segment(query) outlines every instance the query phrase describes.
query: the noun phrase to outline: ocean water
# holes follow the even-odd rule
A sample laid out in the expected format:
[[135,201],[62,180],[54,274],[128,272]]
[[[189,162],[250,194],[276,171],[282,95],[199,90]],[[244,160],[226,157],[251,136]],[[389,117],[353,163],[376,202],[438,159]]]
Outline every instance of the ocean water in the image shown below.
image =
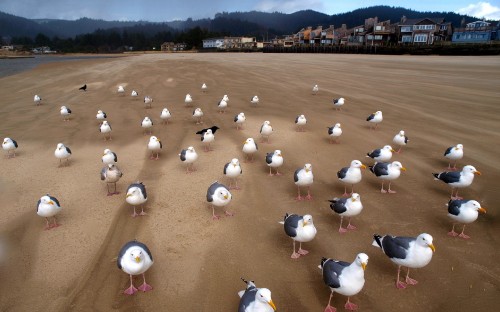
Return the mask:
[[30,70],[41,64],[53,62],[59,62],[81,60],[92,59],[109,58],[113,58],[117,56],[91,56],[93,55],[85,56],[64,56],[42,55],[38,55],[33,58],[2,59],[0,59],[0,78],[16,74],[25,71]]

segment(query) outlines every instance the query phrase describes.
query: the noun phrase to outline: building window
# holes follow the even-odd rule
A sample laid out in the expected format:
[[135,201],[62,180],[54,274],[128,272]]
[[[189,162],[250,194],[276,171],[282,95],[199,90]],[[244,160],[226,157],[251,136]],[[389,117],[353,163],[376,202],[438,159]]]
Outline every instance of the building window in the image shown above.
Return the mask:
[[382,37],[384,36],[380,35],[375,35],[375,40],[382,40]]
[[414,38],[414,42],[425,42],[423,43],[427,42],[427,34],[416,34]]
[[412,41],[412,36],[410,35],[405,35],[403,36],[402,37],[402,42],[405,43],[405,42],[407,43]]
[[412,27],[410,26],[403,26],[405,27],[401,27],[401,32],[410,32],[412,31]]
[[385,30],[385,27],[381,26],[377,26],[376,25],[375,30],[380,31]]

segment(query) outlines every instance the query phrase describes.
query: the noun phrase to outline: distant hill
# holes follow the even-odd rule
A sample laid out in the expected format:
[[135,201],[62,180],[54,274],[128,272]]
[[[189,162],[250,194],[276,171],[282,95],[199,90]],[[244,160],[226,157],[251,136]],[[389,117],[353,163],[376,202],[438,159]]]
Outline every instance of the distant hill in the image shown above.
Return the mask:
[[154,35],[153,31],[171,32],[184,31],[198,27],[212,33],[218,33],[235,36],[249,35],[259,38],[271,38],[275,36],[295,33],[304,27],[321,25],[325,27],[332,25],[339,27],[343,24],[352,27],[364,24],[364,19],[377,16],[379,21],[388,20],[394,23],[399,21],[404,14],[407,18],[434,17],[443,17],[457,28],[464,18],[467,23],[476,20],[476,18],[451,12],[420,12],[399,7],[379,6],[374,6],[340,14],[329,15],[311,10],[304,10],[289,14],[276,12],[270,13],[253,11],[249,12],[227,12],[217,13],[213,19],[208,18],[197,20],[189,19],[160,23],[155,23],[144,21],[108,21],[83,18],[74,21],[66,20],[42,19],[32,20],[0,12],[0,36],[19,37],[27,37],[34,38],[39,32],[48,37],[72,38],[78,35],[92,33],[98,30],[105,30],[141,32],[148,35]]

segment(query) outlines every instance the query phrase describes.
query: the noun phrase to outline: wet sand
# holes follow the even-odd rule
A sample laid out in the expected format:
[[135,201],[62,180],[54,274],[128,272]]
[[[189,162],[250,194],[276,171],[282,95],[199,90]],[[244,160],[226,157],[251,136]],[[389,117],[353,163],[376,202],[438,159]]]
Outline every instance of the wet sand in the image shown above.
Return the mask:
[[[0,79],[0,134],[20,143],[16,159],[1,158],[0,186],[2,197],[0,228],[0,262],[0,311],[236,311],[239,300],[237,292],[245,287],[239,276],[254,280],[258,287],[269,287],[279,311],[324,311],[330,291],[324,284],[318,267],[322,256],[351,262],[360,251],[371,257],[365,274],[366,284],[361,293],[351,298],[362,311],[494,311],[500,291],[499,240],[500,228],[497,194],[500,176],[497,144],[500,139],[500,94],[498,87],[500,57],[386,56],[295,54],[159,54],[46,64],[22,73]],[[367,169],[357,187],[365,209],[352,223],[359,229],[342,235],[337,232],[340,218],[330,210],[327,200],[342,195],[344,188],[335,173],[355,159],[371,164],[365,153],[389,143],[402,128],[411,140],[401,154],[393,156],[408,169],[391,186],[398,194],[380,194],[380,181]],[[470,241],[447,236],[451,226],[445,204],[449,201],[450,188],[430,175],[444,170],[448,164],[443,154],[447,147],[460,143],[465,146],[465,156],[458,165],[472,164],[483,174],[459,194],[480,201],[488,213],[466,228]],[[400,291],[394,285],[398,267],[371,244],[373,233],[413,236],[423,232],[432,234],[437,251],[428,267],[410,272],[419,284]],[[130,281],[113,260],[124,243],[135,238],[149,246],[156,264],[145,274],[154,291],[129,296],[121,294]],[[224,164],[236,157],[242,162],[241,190],[232,191],[233,200],[227,209],[236,214],[214,222],[205,199],[207,188],[215,179],[227,184],[222,172]],[[312,214],[318,233],[314,240],[302,246],[311,253],[296,260],[290,259],[292,243],[279,223],[285,213]],[[125,175],[117,185],[121,195],[106,197],[106,185],[99,179],[102,151],[108,147],[118,154],[118,165]],[[64,210],[57,216],[62,226],[44,232],[45,221],[36,214],[36,201],[47,192],[59,199]],[[132,208],[125,201],[125,188],[134,181],[143,181],[149,194],[145,217],[131,218]],[[259,128],[264,120],[270,120],[275,130],[270,144],[260,143],[255,163],[243,163],[242,145],[248,136],[259,140]],[[310,162],[314,173],[311,201],[297,201],[292,172]],[[164,142],[159,161],[150,160],[140,122],[147,115],[156,123],[152,132]],[[280,148],[284,157],[283,176],[269,177],[264,154]],[[195,173],[187,175],[178,155],[180,150],[193,145],[200,155]],[[213,151],[205,154],[196,131],[214,125],[219,126]],[[103,142],[95,116],[98,109],[104,110],[113,129],[111,142]],[[53,153],[58,142],[63,142],[73,150],[70,166],[59,168]],[[329,144],[326,128],[340,121],[344,131],[339,144]],[[369,130],[366,117],[380,109],[385,118],[377,131]],[[203,126],[196,125],[190,116],[194,107],[201,107],[205,113]],[[237,131],[232,118],[241,111],[248,115],[244,130]],[[306,132],[295,132],[294,119],[304,113],[308,120]],[[217,102],[226,93],[230,99],[226,114],[217,113]],[[64,104],[73,110],[72,121],[63,122],[58,109]],[[173,116],[169,125],[160,125],[161,108],[168,107]],[[331,105],[332,98],[346,97],[344,109],[338,113]],[[342,312],[346,298],[335,293],[331,303]],[[144,109],[143,95],[153,96],[153,109]],[[184,107],[185,93],[193,95],[193,108]],[[32,95],[41,94],[44,104],[36,108]],[[257,107],[250,106],[250,98],[257,94],[261,100]],[[127,88],[123,97],[115,92],[120,83]],[[311,95],[312,85],[319,84],[319,94]],[[133,88],[139,92],[139,99],[129,97]],[[200,91],[204,81],[209,87],[207,94]],[[77,91],[86,82],[88,92]]]

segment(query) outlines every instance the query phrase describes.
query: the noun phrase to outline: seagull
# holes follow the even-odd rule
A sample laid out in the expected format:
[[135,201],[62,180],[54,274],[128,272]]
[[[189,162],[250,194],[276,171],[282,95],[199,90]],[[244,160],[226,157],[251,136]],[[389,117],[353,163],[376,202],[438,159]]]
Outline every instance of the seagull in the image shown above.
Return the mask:
[[[382,181],[381,193],[395,193],[397,192],[390,189],[392,180],[396,179],[400,176],[401,170],[406,172],[406,168],[402,166],[402,164],[398,161],[391,162],[393,163],[379,162],[375,163],[373,166],[369,166],[370,171],[374,173],[377,177],[381,179]],[[387,190],[384,189],[384,181],[389,179],[389,185]]]
[[194,162],[198,159],[198,155],[195,150],[194,147],[190,146],[186,149],[183,149],[179,155],[181,161],[187,164],[186,169],[186,174],[193,173],[191,172],[196,171],[196,169],[194,169]]
[[87,87],[87,86],[85,83],[83,86],[78,89],[81,90],[86,91]]
[[107,118],[107,114],[101,110],[98,110],[96,115],[96,119],[99,120],[103,120]]
[[405,266],[408,269],[405,282],[410,285],[416,285],[417,281],[409,277],[409,268],[421,268],[427,265],[431,261],[433,253],[435,250],[433,243],[433,238],[430,234],[423,233],[416,237],[402,237],[387,235],[382,236],[375,233],[374,237],[373,246],[381,248],[384,253],[390,258],[390,260],[398,265],[398,270],[396,286],[397,288],[402,289],[406,288],[405,283],[399,280],[401,266]]
[[[305,255],[309,253],[308,251],[301,248],[301,244],[313,240],[316,235],[317,231],[313,223],[313,219],[311,215],[306,215],[302,216],[295,214],[290,214],[286,213],[284,217],[284,221],[278,222],[284,225],[285,232],[289,237],[293,239],[293,252],[291,256],[292,259],[298,259],[301,255]],[[295,253],[295,243],[297,240],[299,243],[299,249]]]
[[234,121],[236,124],[236,129],[238,130],[242,130],[242,126],[243,124],[246,120],[245,114],[242,112],[240,113],[234,117]]
[[[207,198],[207,202],[211,204],[213,210],[213,214],[212,219],[217,221],[220,217],[217,215],[215,215],[215,206],[219,207],[223,207],[229,204],[232,198],[231,194],[226,186],[215,181],[208,187],[206,198]],[[225,216],[233,216],[234,214],[226,210],[225,211]]]
[[[242,169],[240,165],[239,161],[237,158],[233,158],[230,162],[225,164],[223,171],[224,175],[230,179],[229,188],[230,189],[234,189],[239,190],[240,188],[237,183],[237,179],[242,173]],[[231,187],[232,184],[231,181],[235,181],[235,186]]]
[[70,157],[72,153],[69,147],[66,147],[63,143],[59,143],[58,142],[57,147],[54,153],[55,157],[59,159],[60,161],[59,166],[61,166],[62,159],[66,159],[66,165],[70,164],[69,163],[69,157]]
[[319,88],[317,84],[313,86],[312,90],[312,94],[315,95],[318,93],[319,89]]
[[276,307],[271,298],[271,291],[266,288],[257,288],[254,281],[248,281],[243,278],[240,279],[247,285],[246,289],[238,292],[239,297],[241,298],[239,303],[238,312],[271,312],[276,311]]
[[131,92],[131,96],[133,97],[137,97],[138,96],[138,92],[134,90]]
[[[2,147],[6,152],[7,150],[7,158],[16,157],[15,151],[18,147],[18,142],[10,138],[4,138],[2,145]],[[11,157],[11,151],[13,151],[13,155]]]
[[328,133],[330,137],[330,144],[337,143],[335,144],[339,144],[338,138],[342,135],[341,123],[336,123],[335,125],[331,127],[327,127],[328,129]]
[[185,102],[184,100],[186,106],[190,106],[192,102],[193,101],[191,96],[190,94],[186,94],[185,98]]
[[103,153],[102,160],[103,163],[107,165],[108,164],[115,164],[117,161],[117,155],[109,149],[105,149]]
[[69,121],[70,119],[69,115],[70,116],[72,112],[71,109],[67,108],[66,106],[62,106],[60,110],[61,117],[62,115],[63,117],[63,121]]
[[119,85],[118,88],[117,92],[119,93],[117,94],[124,94],[125,90],[123,86],[121,85]]
[[[148,144],[148,149],[151,150],[151,154],[150,159],[158,160],[159,158],[159,152],[162,148],[162,142],[155,136],[151,136],[149,141]],[[153,156],[156,151],[156,158]]]
[[147,106],[149,105],[149,108],[152,108],[152,104],[150,104],[154,101],[153,100],[150,96],[145,96],[144,98],[144,102],[146,106],[146,108],[148,108]]
[[[120,193],[116,191],[116,184],[120,179],[123,175],[123,174],[118,167],[114,164],[109,164],[101,169],[101,180],[106,182],[107,186],[107,190],[108,192],[107,196],[111,196],[116,194],[120,194]],[[114,192],[111,193],[109,190],[109,184],[114,184]]]
[[[354,193],[348,198],[334,198],[333,200],[329,200],[330,204],[330,208],[341,217],[340,225],[339,229],[339,233],[345,233],[349,230],[354,230],[357,228],[351,224],[351,217],[355,216],[361,213],[363,206],[360,199],[360,195],[358,193]],[[349,217],[349,222],[347,228],[342,228],[343,216]]]
[[399,154],[401,151],[402,146],[408,145],[407,144],[409,140],[407,136],[405,136],[405,131],[403,130],[402,129],[399,133],[394,136],[393,141],[396,144],[400,146],[398,150],[398,151],[395,152]]
[[[460,237],[469,240],[470,236],[464,234],[465,225],[474,222],[478,217],[478,212],[486,213],[486,209],[482,207],[478,201],[474,200],[450,200],[447,205],[448,207],[448,216],[454,221],[452,230],[447,234],[454,237],[458,235]],[[463,223],[462,232],[459,234],[454,231],[455,223]]]
[[266,162],[269,167],[269,176],[273,176],[274,175],[272,172],[272,168],[276,168],[276,174],[274,174],[278,176],[282,175],[282,174],[278,172],[278,168],[282,165],[284,160],[282,156],[281,150],[275,150],[274,152],[266,154]]
[[208,89],[207,85],[204,83],[203,83],[201,87],[202,92],[204,92],[205,93]]
[[153,127],[153,122],[149,117],[145,117],[141,123],[141,127],[144,129],[143,134],[146,134],[146,131],[149,131],[149,134],[152,134],[151,128]]
[[42,98],[38,95],[34,95],[34,102],[36,106],[42,105],[41,104]]
[[201,141],[205,144],[209,144],[204,147],[205,152],[211,151],[210,144],[212,142],[215,140],[215,132],[220,128],[216,126],[211,126],[213,127],[203,129],[195,133],[201,135]]
[[453,161],[454,160],[455,162],[453,167],[451,167],[451,161],[448,166],[447,170],[457,170],[456,166],[457,160],[464,158],[463,157],[463,145],[461,144],[456,144],[458,145],[447,148],[444,154],[445,157]]
[[[354,192],[353,189],[353,185],[360,182],[362,178],[361,172],[360,168],[365,169],[366,169],[366,167],[361,161],[357,160],[352,160],[354,161],[351,161],[350,167],[345,167],[338,171],[337,174],[338,179],[343,182],[347,184],[351,184],[351,196]],[[347,192],[347,186],[345,186],[345,191],[343,195],[341,196],[345,196],[349,195]]]
[[[60,204],[57,198],[51,196],[48,194],[43,196],[38,200],[37,205],[37,214],[42,217],[46,218],[46,225],[45,230],[57,227],[61,224],[57,224],[55,216],[60,212],[61,208]],[[49,219],[51,216],[53,219],[53,224],[50,224]]]
[[300,186],[307,186],[308,190],[308,194],[305,198],[311,201],[312,197],[310,194],[310,184],[311,186],[313,182],[313,178],[312,165],[310,164],[304,164],[306,165],[302,168],[297,169],[294,174],[294,181],[297,186],[298,190],[298,196],[295,200],[303,200],[303,197],[301,197],[300,190]]
[[[117,260],[117,267],[130,276],[130,287],[125,290],[123,294],[132,295],[139,290],[145,292],[152,290],[152,287],[146,283],[145,277],[145,273],[154,263],[152,255],[148,247],[144,244],[135,240],[126,243],[120,250]],[[142,275],[143,279],[143,284],[138,289],[133,286],[133,275]]]
[[370,129],[376,130],[377,127],[379,123],[381,123],[383,119],[383,116],[381,111],[378,111],[368,116],[366,120],[369,122],[373,123],[376,125],[372,128],[370,125]]
[[108,121],[104,120],[101,124],[99,130],[103,135],[104,133],[104,140],[107,141],[107,135],[109,138],[110,141],[111,139],[111,133],[112,129]]
[[269,137],[273,132],[273,128],[271,125],[270,121],[267,121],[267,120],[261,125],[260,132],[262,138],[261,142],[264,142],[264,138],[267,138],[267,142],[270,143]]
[[[133,206],[134,208],[134,212],[131,217],[135,217],[139,215],[143,216],[146,215],[143,205],[147,200],[147,194],[145,186],[142,182],[137,182],[129,185],[127,189],[126,196],[126,202]],[[137,214],[136,211],[136,206],[140,206],[141,208],[141,213]]]
[[344,105],[345,101],[346,100],[342,97],[335,99],[333,99],[333,104],[336,110],[340,111],[342,106]]
[[204,122],[201,120],[203,116],[204,115],[202,110],[200,109],[202,108],[196,108],[193,112],[192,117],[196,120],[196,124],[201,124]]
[[220,113],[225,113],[225,109],[226,109],[228,105],[226,101],[222,100],[221,99],[218,103],[219,114]]
[[299,132],[305,132],[304,126],[306,125],[307,121],[304,115],[298,115],[295,120],[295,125],[296,123],[297,127],[296,131]]
[[253,96],[251,100],[251,104],[254,104],[255,105],[259,103],[259,99],[257,95],[256,95],[254,96]]
[[367,153],[367,157],[369,157],[373,159],[377,162],[388,162],[392,157],[392,153],[395,152],[391,146],[386,144],[383,148],[379,149],[372,150],[371,152]]
[[202,136],[209,130],[211,130],[213,134],[217,133],[215,132],[220,129],[219,127],[214,125],[214,126],[197,131],[196,134],[202,135]]
[[[452,189],[451,195],[451,199],[463,199],[458,196],[458,188],[464,188],[470,186],[472,183],[474,178],[474,174],[481,175],[481,173],[474,167],[470,165],[465,165],[461,172],[454,171],[450,172],[432,173],[436,180],[440,180],[444,182],[449,185]],[[454,197],[453,192],[455,188],[457,189]]]
[[162,123],[166,123],[167,124],[170,122],[168,121],[171,117],[171,114],[167,108],[163,108],[162,112],[161,113],[160,118],[162,119]]
[[257,152],[258,148],[258,146],[255,142],[253,138],[247,138],[245,142],[244,143],[242,150],[245,154],[245,162],[249,161],[248,160],[248,155],[252,155],[252,159],[248,162],[253,162],[253,154]]
[[326,285],[330,287],[331,292],[328,304],[324,311],[327,312],[334,312],[337,310],[330,305],[333,294],[333,291],[348,297],[349,298],[344,306],[345,309],[353,311],[353,310],[357,310],[358,306],[350,302],[350,297],[359,293],[362,289],[365,283],[364,274],[369,258],[365,253],[359,253],[354,261],[350,263],[329,258],[322,258],[321,263],[318,267],[322,270],[323,280]]

